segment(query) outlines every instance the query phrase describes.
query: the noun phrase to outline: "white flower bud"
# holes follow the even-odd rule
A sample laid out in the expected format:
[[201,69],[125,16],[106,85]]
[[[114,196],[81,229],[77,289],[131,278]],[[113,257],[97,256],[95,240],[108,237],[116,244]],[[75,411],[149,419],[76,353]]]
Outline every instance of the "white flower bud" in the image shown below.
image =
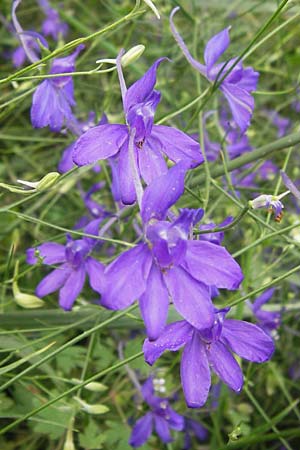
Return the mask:
[[[90,391],[95,392],[104,392],[106,389],[107,391],[107,386],[99,382],[91,382],[84,386],[84,388]],[[76,385],[80,384],[82,381],[74,378],[74,379],[70,380]]]
[[106,405],[100,404],[94,404],[92,405],[87,403],[81,399],[77,397],[75,397],[75,400],[81,405],[83,410],[89,414],[103,414],[109,411],[109,409]]
[[143,45],[137,45],[133,47],[128,51],[121,57],[121,63],[124,68],[137,60],[138,60],[143,53],[145,49],[145,46]]

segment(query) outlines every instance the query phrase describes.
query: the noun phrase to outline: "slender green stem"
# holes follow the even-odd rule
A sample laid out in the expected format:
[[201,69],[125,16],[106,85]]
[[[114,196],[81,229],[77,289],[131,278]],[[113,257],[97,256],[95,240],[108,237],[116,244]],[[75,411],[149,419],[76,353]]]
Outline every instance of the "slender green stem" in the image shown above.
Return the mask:
[[193,232],[196,235],[204,234],[221,232],[226,231],[232,228],[238,223],[242,220],[242,218],[246,215],[249,210],[249,206],[247,205],[246,205],[239,214],[229,225],[221,227],[218,227],[210,229],[197,230]]
[[19,424],[35,415],[67,396],[74,393],[86,385],[98,379],[103,376],[113,372],[127,364],[139,358],[143,355],[143,350],[115,364],[110,367],[99,372],[77,385],[71,388],[47,402],[36,408],[10,424],[0,430],[0,434],[3,434],[12,429]]

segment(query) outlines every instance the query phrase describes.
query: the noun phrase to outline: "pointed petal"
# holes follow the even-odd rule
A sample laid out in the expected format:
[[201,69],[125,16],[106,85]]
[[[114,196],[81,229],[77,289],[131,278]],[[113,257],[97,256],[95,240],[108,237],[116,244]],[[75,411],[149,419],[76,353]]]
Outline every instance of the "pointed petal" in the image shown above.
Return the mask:
[[297,188],[296,186],[283,170],[280,170],[280,174],[282,178],[282,180],[284,184],[295,197],[299,200],[300,198],[300,192]]
[[61,288],[66,281],[70,274],[71,270],[67,265],[62,265],[60,268],[56,269],[48,274],[38,285],[36,289],[36,295],[39,297],[43,297],[51,293],[52,293]]
[[233,351],[241,357],[253,362],[261,363],[270,359],[274,351],[274,343],[270,336],[263,331],[260,327],[251,323],[239,320],[230,319],[226,319],[223,323],[222,333],[221,338]]
[[148,364],[153,365],[156,360],[161,356],[163,352],[167,350],[172,351],[176,351],[188,342],[192,338],[193,329],[189,323],[185,321],[180,321],[167,325],[164,330],[159,337],[159,338],[154,341],[149,341],[149,339],[146,339],[143,346],[144,355],[145,359]]
[[238,288],[243,279],[243,275],[240,267],[224,247],[205,241],[195,241],[187,241],[187,250],[185,260],[188,271],[193,277],[207,285],[213,285],[219,288],[221,288],[233,290]]
[[211,366],[213,370],[219,377],[222,381],[235,391],[239,392],[243,385],[243,374],[241,369],[239,365],[231,353],[222,342],[218,341],[210,343],[210,348],[207,352],[209,361]]
[[75,165],[72,158],[74,147],[75,144],[73,143],[67,147],[64,151],[62,155],[61,159],[58,165],[58,169],[60,173],[64,173],[67,172],[72,169]]
[[168,291],[165,285],[160,271],[154,262],[150,271],[147,281],[146,289],[144,293],[140,298],[140,309],[146,328],[149,339],[154,340],[158,338],[162,332],[165,326],[167,320],[169,303]]
[[73,305],[73,304],[81,292],[83,288],[85,280],[85,269],[84,265],[80,265],[78,269],[71,271],[70,275],[59,292],[59,305],[65,310],[71,310]]
[[186,271],[180,267],[174,267],[165,273],[164,278],[175,307],[179,314],[193,326],[198,329],[204,329],[212,326],[214,318],[213,307],[212,301],[211,301],[208,287],[196,280]]
[[111,124],[105,124],[94,127],[85,132],[75,143],[73,153],[73,162],[79,166],[87,165],[102,159],[106,159],[111,156],[117,154],[128,134],[127,128],[125,125]]
[[138,160],[141,176],[148,185],[154,180],[160,176],[166,173],[168,169],[165,161],[163,157],[159,151],[155,147],[151,146],[151,140],[145,142],[142,149],[138,153]]
[[223,93],[227,100],[232,113],[233,118],[236,123],[239,127],[242,133],[246,131],[250,124],[251,118],[253,113],[254,105],[254,100],[252,96],[245,90],[233,84],[226,83],[224,82],[220,87],[220,89]]
[[138,103],[142,103],[146,101],[148,97],[152,94],[154,87],[156,83],[156,72],[161,62],[167,58],[162,57],[155,61],[155,62],[142,77],[133,84],[129,88],[126,93],[124,104],[126,113],[130,108]]
[[59,263],[62,263],[66,261],[65,250],[65,246],[54,242],[47,242],[42,244],[35,248],[31,248],[26,251],[27,256],[26,261],[29,264],[35,264],[38,262],[38,258],[34,255],[38,251],[39,257],[43,258],[43,264],[47,265],[51,265]]
[[136,192],[133,177],[133,169],[131,166],[128,146],[128,142],[126,140],[121,149],[119,154],[118,167],[118,175],[119,185],[121,197],[122,202],[127,205],[133,204],[136,200]]
[[152,433],[153,421],[151,412],[148,412],[147,414],[138,420],[133,428],[129,441],[129,444],[134,447],[139,447],[145,443],[149,438]]
[[112,263],[108,266],[104,273],[105,281],[104,289],[102,293],[101,304],[107,308],[116,310],[126,308],[141,296],[145,292],[147,280],[152,262],[151,254],[148,248],[145,244],[140,244],[135,247],[123,253]]
[[220,57],[227,49],[230,43],[229,30],[230,28],[228,27],[212,37],[208,42],[205,48],[204,54],[204,58],[207,68],[207,72],[209,73],[211,69]]
[[186,134],[176,128],[160,125],[154,125],[151,134],[151,142],[153,142],[152,146],[154,146],[167,155],[169,159],[175,162],[185,161],[190,168],[193,168],[203,163],[204,159],[202,155],[199,143]]
[[154,414],[154,417],[155,429],[162,442],[167,443],[172,441],[172,439],[169,428],[167,420],[162,417],[158,416],[159,415]]
[[198,408],[203,406],[207,399],[211,383],[210,371],[207,357],[204,345],[197,332],[194,332],[193,337],[188,343],[185,348],[182,355],[180,369],[182,385],[187,405],[191,408]]
[[184,426],[184,417],[179,414],[170,407],[169,406],[167,411],[168,417],[168,423],[169,427],[175,430],[179,431],[183,430]]
[[184,191],[184,180],[187,169],[185,162],[180,162],[172,167],[168,172],[155,180],[145,189],[142,201],[141,215],[144,223],[148,222],[150,219],[154,218],[160,220],[164,219],[169,208],[177,201]]
[[85,262],[86,269],[87,275],[88,273],[89,281],[90,285],[93,290],[99,293],[103,290],[104,284],[104,265],[98,261],[91,257],[88,257]]

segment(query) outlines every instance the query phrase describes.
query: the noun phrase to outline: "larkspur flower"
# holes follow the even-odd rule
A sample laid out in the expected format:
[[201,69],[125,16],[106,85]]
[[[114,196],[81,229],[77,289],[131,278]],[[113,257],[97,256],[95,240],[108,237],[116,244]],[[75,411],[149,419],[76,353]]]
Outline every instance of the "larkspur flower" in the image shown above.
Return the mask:
[[274,350],[272,338],[256,325],[241,320],[225,319],[226,310],[215,311],[213,325],[205,330],[198,330],[186,321],[180,321],[167,325],[160,337],[155,341],[146,340],[143,347],[146,362],[152,365],[162,354],[165,350],[176,351],[184,346],[184,350],[181,359],[181,379],[183,390],[188,407],[193,408],[203,407],[207,399],[211,384],[210,370],[212,369],[224,383],[237,392],[241,391],[243,384],[243,373],[232,352],[245,359],[253,362],[262,363],[270,359]]
[[203,210],[193,210],[183,209],[179,217],[171,222],[166,220],[168,210],[178,199],[184,191],[184,178],[187,168],[183,161],[172,167],[169,171],[152,182],[146,189],[143,197],[141,215],[144,225],[144,240],[133,248],[123,253],[108,266],[105,271],[105,284],[101,299],[101,304],[111,309],[124,309],[138,299],[143,319],[150,339],[156,339],[164,328],[167,318],[170,296],[177,312],[196,328],[201,329],[211,326],[213,321],[213,306],[211,300],[210,286],[232,290],[237,289],[243,277],[241,269],[225,248],[208,242],[188,239],[192,228],[203,214]]
[[12,17],[13,31],[16,36],[19,40],[21,44],[12,54],[12,61],[14,66],[18,68],[25,64],[26,58],[32,63],[37,62],[40,58],[40,47],[38,43],[39,41],[44,47],[48,48],[48,44],[44,37],[40,34],[34,31],[24,31],[18,20],[16,13],[16,10],[20,4],[22,0],[13,0],[12,5]]
[[189,450],[193,448],[192,445],[192,441],[193,435],[199,443],[207,439],[208,433],[207,429],[203,427],[203,425],[196,421],[190,418],[186,417],[184,417],[184,443],[182,449],[183,450]]
[[[71,76],[64,76],[46,79],[37,88],[33,96],[31,111],[31,120],[33,127],[38,128],[49,126],[51,130],[56,132],[60,131],[63,125],[72,126],[72,123],[76,122],[72,110],[76,103],[74,97],[74,84]],[[79,53],[85,46],[80,44],[73,53],[66,57],[58,58],[54,59],[50,70],[50,74],[61,74],[74,72],[75,68],[75,60]]]
[[[36,289],[36,295],[41,298],[49,294],[59,290],[59,304],[63,309],[68,310],[72,309],[73,304],[83,288],[87,274],[91,288],[98,293],[101,292],[103,281],[103,274],[104,266],[97,260],[93,258],[90,254],[98,241],[89,237],[84,237],[81,239],[73,240],[68,236],[66,245],[59,244],[54,242],[47,242],[42,244],[35,248],[29,248],[27,251],[27,264],[36,264],[42,257],[42,263],[46,265],[54,265],[59,264],[59,266],[47,275],[38,285]],[[88,224],[84,229],[85,234],[97,235],[99,226],[102,219],[96,219]]]
[[253,303],[249,302],[248,304],[255,316],[261,328],[268,333],[272,335],[280,326],[281,320],[281,313],[278,311],[269,311],[262,308],[272,297],[276,288],[270,288],[265,291],[258,297],[257,297]]
[[49,36],[50,35],[53,39],[57,41],[60,36],[66,37],[68,30],[68,25],[60,19],[58,11],[51,7],[48,0],[39,0],[39,4],[47,18],[42,22],[42,31],[45,36]]
[[74,162],[80,166],[90,164],[102,159],[106,159],[114,156],[114,168],[117,170],[121,199],[124,204],[133,204],[136,199],[136,176],[141,178],[148,184],[162,174],[167,173],[167,166],[163,156],[164,153],[171,161],[178,162],[185,159],[192,168],[204,162],[198,143],[181,131],[171,127],[159,125],[154,125],[154,116],[156,108],[160,100],[160,93],[154,89],[156,82],[156,70],[165,58],[158,59],[142,77],[127,89],[124,80],[120,61],[122,53],[117,57],[117,65],[122,94],[126,125],[116,124],[109,124],[97,126],[89,130],[79,138],[75,145],[73,156]]
[[250,207],[254,209],[259,209],[263,208],[268,210],[270,212],[274,213],[275,219],[279,220],[281,216],[284,206],[282,202],[281,203],[281,198],[282,198],[290,192],[289,191],[277,196],[273,195],[269,195],[263,194],[250,201],[249,202]]
[[[238,62],[222,82],[219,88],[225,97],[229,105],[234,121],[243,133],[249,127],[254,107],[254,100],[251,93],[256,90],[259,73],[254,71],[252,67],[248,67],[244,68],[241,62]],[[176,29],[173,20],[174,14],[181,8],[177,7],[173,9],[170,18],[170,24],[172,33],[175,39],[189,63],[198,71],[210,81],[214,82],[221,77],[235,63],[235,59],[231,59],[225,66],[224,63],[216,63],[226,50],[230,43],[229,32],[229,28],[224,29],[209,40],[205,48],[204,55],[205,66],[193,58],[183,40]]]
[[181,431],[184,426],[184,418],[173,410],[169,404],[168,398],[162,398],[155,395],[152,376],[146,380],[141,389],[141,392],[144,400],[152,410],[148,412],[138,420],[134,426],[128,443],[134,447],[139,447],[145,443],[150,437],[153,432],[153,427],[163,443],[167,443],[172,441],[170,429]]

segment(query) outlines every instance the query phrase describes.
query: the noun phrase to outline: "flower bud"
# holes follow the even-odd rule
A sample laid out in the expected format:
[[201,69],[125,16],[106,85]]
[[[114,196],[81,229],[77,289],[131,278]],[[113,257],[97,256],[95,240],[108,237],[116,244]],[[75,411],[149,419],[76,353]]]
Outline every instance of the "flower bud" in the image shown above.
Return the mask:
[[38,191],[46,189],[50,187],[55,184],[60,175],[58,172],[51,172],[47,174],[42,178],[42,179],[36,182],[31,182],[24,180],[17,180],[17,182]]
[[20,291],[17,283],[16,278],[18,274],[18,267],[19,265],[17,261],[15,268],[14,276],[14,280],[12,284],[13,295],[15,300],[18,305],[22,307],[27,309],[31,309],[38,308],[44,306],[44,301],[39,298],[36,296],[31,294],[27,294]]
[[[95,392],[102,392],[106,390],[107,390],[107,386],[99,382],[91,382],[84,386],[84,388],[90,391]],[[76,385],[81,383],[81,380],[77,379],[72,379],[71,381]]]
[[143,53],[145,49],[145,46],[143,45],[137,45],[133,47],[122,56],[121,61],[122,66],[125,67],[131,64],[140,58],[140,57]]
[[83,410],[89,414],[103,414],[109,411],[109,408],[106,406],[102,404],[96,404],[92,405],[87,403],[78,397],[75,397],[75,400],[81,405]]
[[64,445],[63,450],[76,450],[75,447],[73,439],[73,425],[74,419],[72,419],[69,424]]

